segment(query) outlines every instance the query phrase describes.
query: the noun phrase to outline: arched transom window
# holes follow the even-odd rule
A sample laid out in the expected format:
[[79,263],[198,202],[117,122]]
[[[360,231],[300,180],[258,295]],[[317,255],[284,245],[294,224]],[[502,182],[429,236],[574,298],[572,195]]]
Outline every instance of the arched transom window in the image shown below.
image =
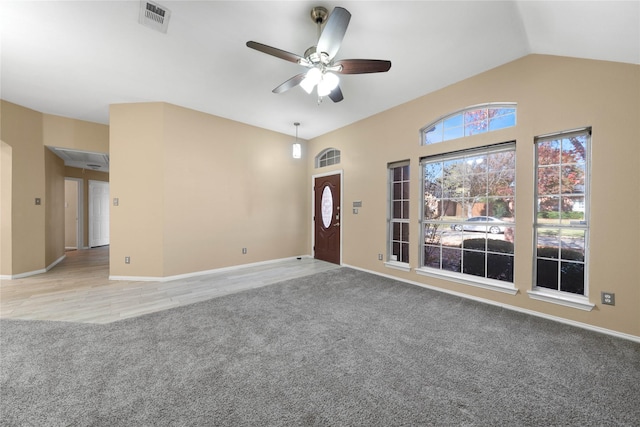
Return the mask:
[[433,122],[421,129],[421,144],[426,145],[465,137],[477,134],[484,133],[515,126],[516,122],[516,103],[489,103],[465,108],[450,114]]
[[317,155],[315,160],[316,168],[324,167],[340,163],[340,154],[341,156],[340,150],[333,148],[327,148],[321,152]]

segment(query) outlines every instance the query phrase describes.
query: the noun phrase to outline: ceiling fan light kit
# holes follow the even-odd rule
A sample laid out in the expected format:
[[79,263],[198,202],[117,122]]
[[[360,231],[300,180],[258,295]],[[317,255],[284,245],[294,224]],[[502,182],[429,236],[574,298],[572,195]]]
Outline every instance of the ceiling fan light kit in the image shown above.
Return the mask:
[[323,7],[314,7],[311,11],[310,17],[318,27],[318,45],[308,48],[302,56],[253,41],[245,43],[248,47],[285,60],[296,63],[310,70],[292,77],[277,87],[273,89],[273,93],[281,93],[299,85],[310,95],[315,87],[319,104],[326,95],[334,102],[340,102],[344,99],[340,86],[340,80],[337,74],[357,74],[385,72],[391,68],[391,62],[387,60],[355,59],[334,60],[340,47],[352,15],[345,9],[337,6],[329,16],[327,9]]

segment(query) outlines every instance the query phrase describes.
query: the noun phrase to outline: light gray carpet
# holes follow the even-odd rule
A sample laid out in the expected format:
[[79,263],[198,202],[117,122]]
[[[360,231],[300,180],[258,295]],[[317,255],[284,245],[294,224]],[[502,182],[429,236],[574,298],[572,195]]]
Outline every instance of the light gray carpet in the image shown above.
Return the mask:
[[6,426],[43,425],[220,425],[228,426],[301,425],[410,425],[577,425],[619,425],[636,426],[640,424],[640,345],[635,343],[435,292],[346,268],[336,270],[107,325],[11,320],[0,320],[1,425]]

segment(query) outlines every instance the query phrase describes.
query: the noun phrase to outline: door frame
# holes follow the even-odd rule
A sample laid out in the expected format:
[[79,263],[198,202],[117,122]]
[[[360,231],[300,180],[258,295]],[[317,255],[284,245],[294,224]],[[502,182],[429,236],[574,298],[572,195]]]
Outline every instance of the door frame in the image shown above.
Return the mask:
[[310,249],[311,257],[315,258],[315,222],[314,218],[315,212],[315,196],[314,187],[316,178],[335,175],[340,175],[340,204],[341,208],[340,217],[340,261],[339,265],[343,265],[343,248],[344,210],[343,198],[344,200],[344,180],[343,169],[342,169],[311,175],[311,213],[310,217],[311,221],[311,245]]
[[86,249],[84,245],[84,182],[82,178],[64,177],[65,181],[73,181],[77,183],[77,217],[76,244],[77,250]]

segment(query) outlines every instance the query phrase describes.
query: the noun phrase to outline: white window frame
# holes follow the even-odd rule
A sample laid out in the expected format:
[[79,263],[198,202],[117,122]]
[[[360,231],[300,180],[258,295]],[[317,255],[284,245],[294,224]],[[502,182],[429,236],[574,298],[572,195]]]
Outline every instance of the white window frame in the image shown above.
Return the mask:
[[[407,241],[401,240],[397,241],[393,239],[394,234],[393,231],[395,224],[401,224],[402,227],[410,227],[410,218],[394,218],[394,202],[408,202],[409,206],[406,211],[410,217],[410,193],[406,196],[409,198],[394,199],[394,184],[399,183],[409,185],[409,193],[411,188],[410,181],[410,177],[405,177],[399,181],[395,181],[394,174],[395,169],[400,168],[409,167],[409,175],[410,173],[410,160],[405,161],[388,163],[388,182],[387,236],[387,252],[385,266],[404,271],[410,271],[410,265],[408,260],[410,255],[410,235],[407,231]],[[393,246],[396,242],[407,247],[407,263],[400,260],[394,259]]]
[[[591,127],[587,127],[538,136],[534,140],[535,157],[534,206],[533,266],[532,289],[527,292],[530,298],[586,311],[590,311],[596,306],[589,301],[589,293],[588,270],[589,265],[590,201],[591,159],[592,136]],[[585,134],[587,140],[585,150],[584,221],[577,221],[566,224],[546,224],[538,222],[538,202],[539,198],[538,191],[538,143],[548,141],[559,140]],[[585,236],[584,247],[584,284],[583,295],[574,293],[537,286],[537,256],[538,232],[539,228],[549,228],[561,230],[582,230]],[[561,182],[558,195],[562,195]],[[558,260],[559,266],[562,261]]]
[[[514,295],[519,291],[515,286],[515,270],[514,273],[514,281],[510,282],[458,272],[454,272],[425,266],[424,254],[426,245],[424,236],[426,223],[431,223],[436,222],[445,227],[450,227],[454,222],[441,220],[435,221],[431,219],[425,218],[424,208],[421,208],[420,225],[420,267],[415,269],[417,274],[430,277],[449,280],[462,284],[497,291]],[[421,171],[421,187],[423,190],[425,186],[424,165],[430,160],[436,160],[440,159],[445,160],[490,153],[494,153],[502,151],[513,151],[515,154],[515,141],[491,145],[454,152],[440,154],[423,158],[420,163]],[[515,217],[514,222],[501,224],[502,225],[507,225],[515,230]],[[513,263],[515,264],[516,255],[514,251],[513,258]],[[514,191],[513,199],[514,205],[516,196]]]
[[[420,145],[430,145],[467,137],[475,135],[513,127],[517,125],[517,103],[513,102],[496,102],[494,103],[487,103],[470,106],[441,117],[420,129]],[[466,113],[479,110],[494,110],[496,109],[513,109],[514,121],[512,125],[502,126],[495,129],[490,129],[491,118],[487,117],[487,129],[481,132],[471,133],[467,132],[467,127],[473,123],[465,123],[464,117]],[[462,132],[459,136],[446,137],[444,130],[445,122],[455,119],[457,116],[461,116],[461,125],[449,128],[454,129],[460,128]],[[431,142],[427,142],[427,134],[438,128],[439,125],[442,129],[442,140]]]

